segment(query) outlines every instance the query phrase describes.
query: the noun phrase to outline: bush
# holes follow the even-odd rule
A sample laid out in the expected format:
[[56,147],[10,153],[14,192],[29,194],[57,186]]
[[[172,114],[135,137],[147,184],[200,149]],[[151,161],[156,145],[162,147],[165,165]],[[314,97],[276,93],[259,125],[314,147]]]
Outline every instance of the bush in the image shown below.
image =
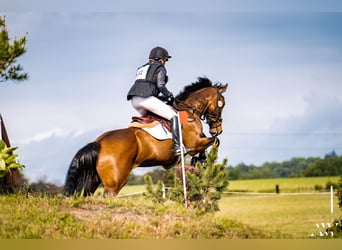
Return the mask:
[[340,219],[336,219],[334,220],[332,229],[334,233],[334,236],[338,238],[342,238],[342,216]]
[[326,187],[325,185],[326,190],[330,190],[331,185],[332,186],[334,190],[335,189],[337,188],[337,183],[333,182],[329,180],[328,182],[327,180]]
[[19,191],[27,183],[20,171],[24,167],[21,163],[17,162],[18,155],[13,153],[18,147],[7,147],[6,143],[2,140],[0,140],[0,193],[11,193],[15,191]]
[[342,210],[342,176],[341,176],[336,186],[336,195],[338,199],[339,203],[338,204],[341,210]]
[[60,194],[63,190],[63,187],[60,187],[52,183],[46,183],[42,181],[40,181],[30,184],[27,191],[31,194],[36,195],[41,195],[52,196]]
[[314,186],[314,190],[320,192],[323,190],[323,186],[318,184],[317,184]]
[[20,169],[24,167],[22,164],[17,162],[17,159],[18,155],[12,153],[18,148],[16,147],[7,147],[5,142],[2,140],[0,140],[0,177],[4,177],[7,173],[13,169]]
[[[188,171],[186,173],[186,181],[187,201],[188,207],[196,209],[199,213],[214,212],[219,210],[218,204],[218,200],[220,200],[222,192],[225,191],[228,185],[228,172],[226,168],[227,163],[227,159],[223,160],[222,164],[216,164],[215,162],[218,157],[218,148],[213,146],[207,157],[206,162],[196,164],[196,171],[188,167]],[[161,203],[169,200],[183,204],[184,202],[184,190],[182,180],[181,178],[174,177],[174,186],[166,192],[165,200],[163,197],[163,189],[165,190],[161,181],[158,182],[154,189],[152,185],[152,177],[144,177],[147,185],[147,191],[145,196],[150,198],[155,202]]]
[[153,184],[152,177],[148,175],[145,175],[144,179],[146,184],[146,192],[143,193],[144,196],[150,199],[155,203],[163,203],[165,200],[163,195],[164,185],[162,181],[158,181],[156,186],[154,189]]

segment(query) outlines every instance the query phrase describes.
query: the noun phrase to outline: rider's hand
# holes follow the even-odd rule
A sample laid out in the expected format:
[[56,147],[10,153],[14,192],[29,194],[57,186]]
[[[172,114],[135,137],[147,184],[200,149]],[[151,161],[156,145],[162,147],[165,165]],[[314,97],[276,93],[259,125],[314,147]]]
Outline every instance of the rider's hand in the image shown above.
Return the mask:
[[174,97],[172,93],[171,92],[167,99],[167,103],[173,103],[174,99]]

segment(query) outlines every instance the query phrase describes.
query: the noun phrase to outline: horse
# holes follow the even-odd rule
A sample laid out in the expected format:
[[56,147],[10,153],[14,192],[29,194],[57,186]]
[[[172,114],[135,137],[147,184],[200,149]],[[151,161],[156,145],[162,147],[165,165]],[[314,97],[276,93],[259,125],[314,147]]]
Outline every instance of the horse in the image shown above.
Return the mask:
[[[92,195],[102,182],[104,190],[104,195],[115,197],[124,186],[128,180],[131,171],[138,167],[162,166],[166,169],[173,167],[180,161],[180,156],[175,156],[172,150],[173,144],[172,139],[159,140],[155,138],[143,129],[134,127],[129,127],[105,132],[92,142],[88,143],[76,153],[71,162],[66,176],[63,194],[67,196],[74,196],[81,195],[83,189],[83,196]],[[184,153],[194,157],[197,153],[203,153],[204,150],[213,144],[218,145],[219,143],[217,136],[223,132],[222,125],[222,111],[225,105],[225,99],[222,94],[226,91],[228,84],[224,84],[218,83],[214,84],[207,78],[203,77],[199,77],[197,82],[187,86],[174,98],[173,107],[179,112],[183,112],[187,115],[187,119],[183,121],[182,128],[183,145],[188,150]],[[209,126],[209,132],[212,137],[206,137],[203,131],[202,121],[206,121]]]

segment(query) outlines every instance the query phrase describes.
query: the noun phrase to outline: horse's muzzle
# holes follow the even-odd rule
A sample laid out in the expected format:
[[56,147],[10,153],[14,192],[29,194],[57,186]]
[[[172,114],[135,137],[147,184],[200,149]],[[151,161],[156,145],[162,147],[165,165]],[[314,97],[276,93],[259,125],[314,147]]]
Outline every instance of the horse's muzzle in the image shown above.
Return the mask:
[[210,127],[209,132],[211,135],[212,136],[214,137],[220,135],[223,131],[221,127],[217,127],[219,128],[211,128]]

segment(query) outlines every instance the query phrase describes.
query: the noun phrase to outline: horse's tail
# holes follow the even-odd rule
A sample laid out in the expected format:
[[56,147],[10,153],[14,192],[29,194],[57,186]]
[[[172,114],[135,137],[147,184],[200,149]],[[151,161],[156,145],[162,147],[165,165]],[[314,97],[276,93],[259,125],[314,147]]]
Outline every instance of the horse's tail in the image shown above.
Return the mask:
[[71,162],[69,168],[66,178],[64,188],[64,195],[69,196],[75,195],[79,195],[82,191],[84,196],[94,193],[100,182],[96,169],[96,166],[99,152],[101,145],[97,142],[93,142],[88,144],[79,150],[74,157]]

